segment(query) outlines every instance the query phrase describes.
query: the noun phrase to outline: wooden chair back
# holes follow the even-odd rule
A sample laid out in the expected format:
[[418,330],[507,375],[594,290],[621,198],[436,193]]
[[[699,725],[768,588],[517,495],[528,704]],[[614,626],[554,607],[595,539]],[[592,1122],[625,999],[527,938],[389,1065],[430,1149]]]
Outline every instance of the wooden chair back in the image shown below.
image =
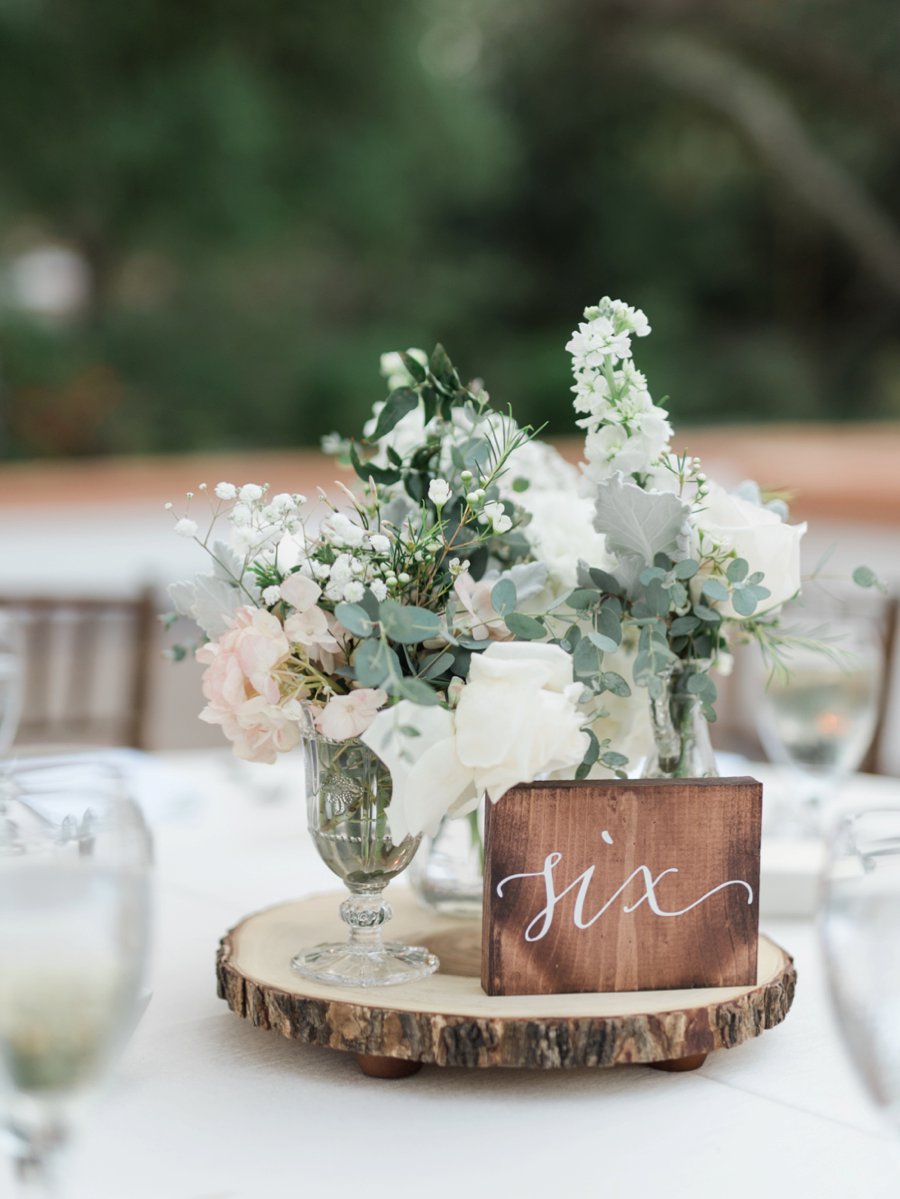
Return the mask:
[[11,613],[20,629],[24,660],[24,696],[22,714],[15,744],[93,744],[145,748],[150,662],[156,616],[152,589],[144,589],[136,597],[120,599],[34,596],[0,596],[0,613]]

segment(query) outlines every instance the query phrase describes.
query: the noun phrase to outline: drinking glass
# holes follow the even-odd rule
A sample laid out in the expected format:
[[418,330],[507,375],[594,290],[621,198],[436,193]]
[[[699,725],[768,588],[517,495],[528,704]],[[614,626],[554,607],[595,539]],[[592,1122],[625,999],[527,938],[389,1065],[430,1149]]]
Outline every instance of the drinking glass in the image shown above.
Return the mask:
[[0,758],[8,752],[15,738],[21,714],[24,688],[24,656],[21,627],[13,615],[0,611]]
[[401,984],[426,977],[438,969],[438,958],[423,947],[383,940],[382,927],[393,915],[391,905],[382,897],[386,886],[410,864],[422,838],[410,835],[395,844],[391,835],[387,812],[392,792],[390,771],[372,750],[356,737],[337,743],[315,733],[310,726],[303,753],[309,830],[321,859],[342,880],[351,894],[340,904],[340,915],[350,930],[347,941],[321,944],[301,951],[292,958],[292,968],[305,978],[346,986],[363,987]]
[[21,760],[0,775],[0,1118],[23,1195],[57,1194],[58,1159],[86,1106],[130,1032],[139,1013],[148,940],[150,840],[138,807],[126,797],[120,775],[106,763],[63,759]]
[[870,809],[842,818],[833,834],[825,875],[819,924],[831,998],[842,1037],[855,1066],[873,1099],[883,1108],[896,1134],[900,1135],[900,954],[896,953],[900,940],[900,806],[894,808]]
[[878,719],[884,667],[884,652],[877,618],[871,610],[850,611],[850,603],[818,597],[786,606],[781,622],[787,631],[822,641],[822,650],[801,644],[787,646],[782,657],[787,674],[770,679],[761,696],[757,711],[758,732],[768,757],[790,771],[792,792],[790,799],[783,803],[774,831],[810,835],[820,834],[826,810],[844,780],[859,767],[870,744]]

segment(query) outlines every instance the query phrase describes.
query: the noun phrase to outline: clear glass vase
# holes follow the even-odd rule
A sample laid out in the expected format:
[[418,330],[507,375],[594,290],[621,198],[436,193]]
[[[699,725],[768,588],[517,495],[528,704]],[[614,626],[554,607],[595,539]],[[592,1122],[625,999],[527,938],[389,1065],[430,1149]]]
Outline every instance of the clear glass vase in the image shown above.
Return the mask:
[[470,813],[468,817],[452,819],[444,817],[434,838],[425,838],[410,869],[410,885],[422,904],[441,915],[480,918],[483,904],[483,804],[479,811]]
[[701,698],[689,689],[691,677],[708,672],[709,661],[680,661],[664,679],[661,694],[650,697],[651,724],[655,745],[643,766],[641,777],[662,779],[717,777],[719,773],[710,739],[708,723],[703,715]]
[[410,835],[395,845],[389,832],[387,811],[391,796],[391,773],[374,752],[356,738],[334,743],[311,732],[304,744],[308,825],[316,849],[328,867],[345,883],[351,895],[340,905],[340,915],[350,929],[346,942],[322,944],[298,953],[292,960],[292,968],[305,977],[339,985],[363,987],[404,983],[428,976],[438,968],[438,959],[426,949],[383,940],[382,929],[393,913],[382,894],[388,883],[411,863],[421,838]]

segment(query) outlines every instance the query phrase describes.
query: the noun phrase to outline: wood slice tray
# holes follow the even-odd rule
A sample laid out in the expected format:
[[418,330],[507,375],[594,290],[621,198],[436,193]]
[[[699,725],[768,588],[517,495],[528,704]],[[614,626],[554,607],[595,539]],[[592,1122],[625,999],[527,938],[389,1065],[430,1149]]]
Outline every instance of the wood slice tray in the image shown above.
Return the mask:
[[630,1063],[680,1071],[700,1066],[709,1052],[733,1047],[779,1024],[790,1010],[797,978],[791,957],[766,937],[760,937],[757,984],[749,987],[621,993],[488,997],[480,986],[480,921],[437,916],[425,910],[402,888],[389,896],[394,910],[388,937],[432,949],[442,961],[439,972],[423,981],[390,987],[357,989],[306,981],[291,970],[290,960],[297,951],[322,941],[345,940],[346,930],[337,913],[343,894],[332,893],[281,904],[247,917],[221,940],[217,960],[218,993],[233,1011],[259,1028],[274,1030],[291,1039],[353,1053],[366,1073],[397,1078],[426,1065],[479,1067],[609,1067]]

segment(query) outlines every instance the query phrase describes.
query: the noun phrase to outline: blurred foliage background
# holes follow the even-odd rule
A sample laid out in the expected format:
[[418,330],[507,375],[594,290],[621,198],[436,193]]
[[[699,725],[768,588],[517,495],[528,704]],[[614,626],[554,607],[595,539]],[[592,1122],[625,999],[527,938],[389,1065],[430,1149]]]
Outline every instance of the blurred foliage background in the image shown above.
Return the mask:
[[333,427],[352,431],[383,390],[376,371],[379,351],[442,341],[465,374],[483,376],[495,401],[558,432],[572,432],[566,340],[584,305],[609,292],[646,309],[655,328],[639,355],[657,399],[668,393],[678,422],[900,418],[900,80],[900,16],[893,0],[408,0],[191,0],[0,0],[0,453],[4,458],[312,444]]

